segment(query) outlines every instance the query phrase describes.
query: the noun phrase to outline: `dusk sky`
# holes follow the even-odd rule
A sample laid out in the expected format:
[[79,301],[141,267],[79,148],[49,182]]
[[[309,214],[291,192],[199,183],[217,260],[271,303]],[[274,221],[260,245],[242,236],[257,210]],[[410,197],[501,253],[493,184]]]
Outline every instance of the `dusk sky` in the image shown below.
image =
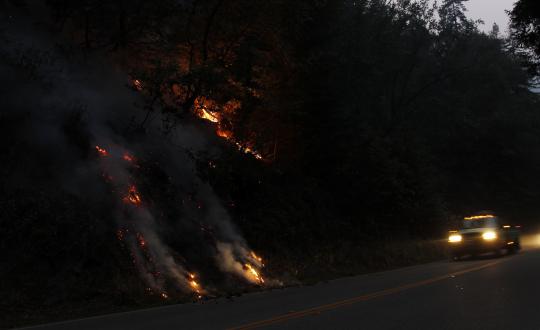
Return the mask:
[[501,33],[506,33],[509,19],[504,10],[511,10],[516,0],[469,0],[466,4],[468,11],[468,16],[473,19],[481,19],[486,23],[479,28],[484,31],[488,31],[491,30],[493,23],[497,23],[500,27]]

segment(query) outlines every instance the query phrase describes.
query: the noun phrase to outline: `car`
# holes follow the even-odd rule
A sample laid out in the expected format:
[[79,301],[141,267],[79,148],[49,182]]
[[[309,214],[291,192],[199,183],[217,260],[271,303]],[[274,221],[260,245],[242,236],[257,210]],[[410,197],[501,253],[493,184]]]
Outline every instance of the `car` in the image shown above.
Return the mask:
[[497,256],[501,256],[505,253],[513,254],[517,252],[521,249],[520,238],[520,226],[514,226],[507,224],[503,224],[497,216],[491,213],[482,213],[463,218],[462,226],[458,230],[450,232],[448,240],[450,247],[452,258],[458,260],[466,256],[474,256],[491,252]]

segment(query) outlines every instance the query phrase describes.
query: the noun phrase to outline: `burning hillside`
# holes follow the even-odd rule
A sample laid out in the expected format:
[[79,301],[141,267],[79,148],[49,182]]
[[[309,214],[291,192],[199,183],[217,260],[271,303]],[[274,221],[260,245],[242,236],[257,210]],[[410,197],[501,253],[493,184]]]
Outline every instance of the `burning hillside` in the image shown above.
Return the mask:
[[[239,151],[250,155],[259,160],[264,160],[263,156],[253,147],[254,143],[249,141],[245,142],[239,142],[234,136],[232,126],[230,123],[230,119],[236,112],[241,110],[241,102],[234,99],[221,104],[210,98],[203,96],[199,96],[194,99],[192,109],[192,113],[199,118],[209,122],[213,125],[217,136],[227,141],[237,147]],[[144,92],[143,83],[140,79],[132,79],[131,83],[135,91]],[[180,88],[173,88],[172,92],[177,99],[187,99],[186,92]]]
[[[203,133],[192,127],[187,128],[180,123],[175,129],[193,132],[183,140],[165,137],[161,129],[161,120],[148,121],[143,130],[139,129],[147,114],[135,106],[145,102],[140,93],[124,86],[125,76],[112,69],[110,63],[96,56],[87,58],[89,67],[82,67],[68,59],[44,38],[40,45],[46,49],[36,51],[34,41],[22,42],[11,50],[3,52],[2,72],[12,72],[2,78],[15,79],[11,84],[16,91],[15,95],[32,95],[32,102],[23,101],[19,98],[5,98],[6,109],[2,116],[22,127],[21,131],[14,131],[10,138],[15,145],[25,146],[11,151],[10,160],[20,159],[25,165],[15,170],[5,187],[25,187],[25,182],[31,181],[30,190],[43,186],[70,195],[71,199],[89,201],[87,212],[100,215],[92,219],[92,228],[100,228],[111,236],[101,235],[99,239],[116,238],[117,251],[113,256],[123,255],[128,263],[118,259],[116,265],[103,267],[103,273],[114,273],[114,281],[125,276],[131,279],[135,272],[141,282],[118,290],[131,295],[143,294],[176,301],[191,297],[197,299],[219,295],[231,289],[241,290],[269,284],[263,277],[264,268],[260,258],[255,255],[234,225],[226,210],[211,187],[196,175],[196,164],[191,155],[191,151],[208,147],[201,142]],[[35,79],[29,79],[24,70],[29,68],[10,64],[18,62],[21,55],[26,59],[36,57],[41,66],[32,68]],[[196,110],[219,126],[220,117],[202,109]],[[135,80],[134,89],[139,92],[145,89],[145,81]],[[101,241],[89,247],[112,246]],[[80,252],[80,259],[84,261],[87,250]],[[13,40],[4,40],[6,44],[12,44]],[[58,261],[50,261],[57,267]]]
[[[184,293],[190,294],[199,299],[209,294],[214,295],[218,293],[220,289],[216,288],[209,291],[203,287],[204,275],[201,279],[194,273],[188,257],[180,257],[162,242],[158,234],[158,221],[153,214],[161,213],[157,208],[157,204],[147,201],[136,184],[146,172],[146,164],[140,164],[132,154],[117,145],[106,148],[99,146],[95,146],[105,182],[123,203],[119,204],[117,237],[124,247],[128,249],[131,256],[133,265],[138,269],[148,286],[147,293],[152,294],[157,294],[166,299],[172,296]],[[220,230],[231,229],[220,224],[218,219],[211,219],[213,223],[207,223],[200,227],[203,231],[212,228],[215,233],[207,243],[210,250],[216,249],[216,260],[223,271],[232,273],[248,282],[258,285],[266,284],[261,273],[264,266],[261,258],[247,248],[242,241],[220,242],[224,237]],[[192,204],[199,210],[201,202],[194,200]],[[244,266],[230,268],[229,264]],[[184,203],[183,207],[190,207]]]
[[249,143],[243,144],[236,141],[231,130],[226,129],[223,124],[223,120],[222,116],[234,113],[240,106],[239,102],[233,101],[226,103],[221,109],[211,110],[212,108],[216,109],[215,103],[205,98],[198,98],[195,103],[195,112],[199,118],[204,119],[216,125],[216,135],[234,144],[238,149],[240,151],[251,155],[257,159],[263,160],[262,155],[251,147]]

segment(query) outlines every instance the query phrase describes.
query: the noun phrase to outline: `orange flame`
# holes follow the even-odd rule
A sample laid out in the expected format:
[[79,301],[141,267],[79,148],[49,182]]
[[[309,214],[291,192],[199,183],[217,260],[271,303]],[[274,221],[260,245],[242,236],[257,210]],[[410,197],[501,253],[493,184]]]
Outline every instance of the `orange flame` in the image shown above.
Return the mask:
[[205,97],[199,97],[195,100],[194,105],[195,113],[199,118],[204,119],[217,124],[216,134],[220,137],[235,143],[237,147],[245,153],[253,155],[257,159],[261,160],[263,159],[262,155],[248,146],[246,146],[234,141],[232,131],[223,129],[221,123],[222,113],[234,113],[240,106],[240,102],[236,100],[232,100],[228,102],[221,108],[221,112],[216,112],[217,105],[216,102]]
[[124,153],[123,158],[125,160],[129,162],[133,162],[135,160],[133,156],[127,153]]
[[146,242],[144,236],[140,233],[138,233],[136,234],[137,240],[141,248],[144,248],[146,246]]
[[207,120],[214,123],[218,123],[219,121],[218,115],[216,113],[212,113],[209,111],[203,108],[200,108],[198,114],[200,118]]
[[104,149],[96,145],[95,148],[97,151],[99,155],[99,156],[104,157],[108,156],[109,155],[107,151]]
[[250,154],[259,160],[262,160],[263,158],[258,152],[247,146],[244,146],[237,142],[234,144],[236,144],[239,150],[243,150],[244,153],[249,154]]
[[252,258],[256,260],[261,264],[263,264],[263,259],[257,255],[256,255],[254,251],[251,251],[250,254]]
[[136,79],[135,79],[131,82],[133,82],[133,85],[136,90],[141,91],[143,88],[142,82],[140,80]]
[[244,266],[245,270],[246,270],[246,274],[250,280],[255,281],[253,282],[258,282],[259,284],[263,284],[264,282],[264,280],[257,270],[250,264],[248,263],[247,262]]
[[203,290],[201,287],[201,286],[196,280],[196,275],[193,273],[188,273],[188,282],[192,290],[196,293],[197,293],[197,296],[199,299],[202,298]]
[[227,130],[225,130],[218,128],[216,132],[216,134],[220,137],[228,140],[229,139],[232,137],[232,132]]
[[124,198],[124,202],[133,204],[134,205],[139,206],[142,202],[142,200],[135,186],[133,185],[132,184],[129,188],[128,193]]
[[215,108],[215,102],[211,100],[204,97],[198,97],[194,103],[194,107],[197,115],[201,118],[217,124],[220,120],[219,114],[209,109]]

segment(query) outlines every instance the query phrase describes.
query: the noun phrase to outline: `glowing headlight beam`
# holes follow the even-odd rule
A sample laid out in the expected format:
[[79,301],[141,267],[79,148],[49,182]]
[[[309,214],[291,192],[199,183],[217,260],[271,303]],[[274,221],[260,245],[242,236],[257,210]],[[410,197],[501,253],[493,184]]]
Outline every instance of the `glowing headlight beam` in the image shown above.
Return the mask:
[[493,231],[483,232],[482,236],[484,240],[493,240],[497,238],[497,234]]
[[459,234],[453,234],[451,235],[450,235],[448,240],[450,243],[454,243],[461,242],[462,240],[462,236]]

